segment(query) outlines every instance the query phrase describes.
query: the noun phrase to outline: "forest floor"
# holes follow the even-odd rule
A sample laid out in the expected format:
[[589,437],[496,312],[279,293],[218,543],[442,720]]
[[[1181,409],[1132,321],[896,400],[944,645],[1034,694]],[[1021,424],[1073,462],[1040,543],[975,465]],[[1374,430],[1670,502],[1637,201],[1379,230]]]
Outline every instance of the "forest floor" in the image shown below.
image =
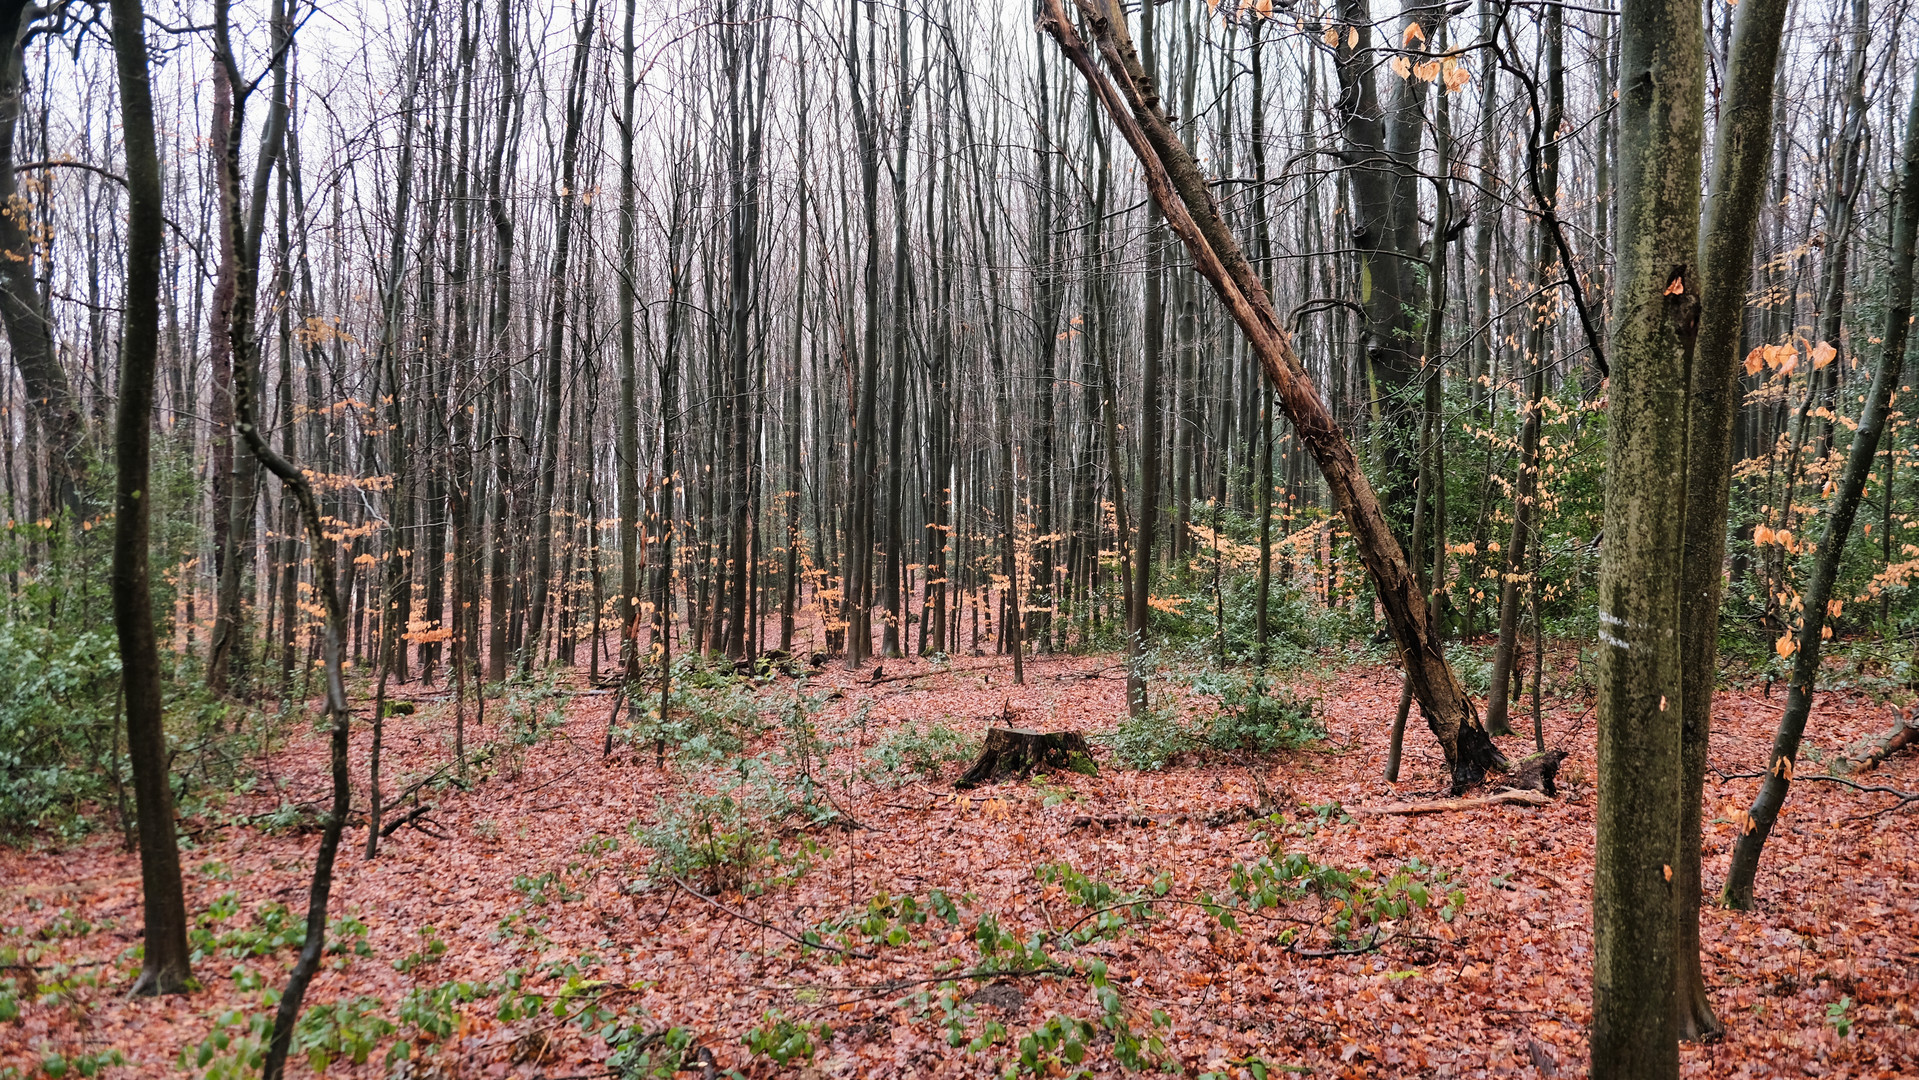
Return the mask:
[[[806,685],[842,693],[812,717],[826,759],[811,766],[841,814],[836,824],[782,826],[745,893],[664,880],[639,832],[725,775],[656,764],[651,744],[600,754],[612,698],[579,685],[545,739],[516,744],[500,707],[466,744],[496,746],[471,789],[430,792],[431,813],[388,836],[377,860],[363,860],[364,826],[348,831],[332,903],[340,942],[308,994],[309,1041],[334,1057],[327,1076],[602,1077],[614,1049],[630,1067],[714,1064],[752,1076],[987,1076],[1025,1063],[1037,1075],[1070,1073],[1079,1048],[1094,1073],[1118,1073],[1122,1056],[1199,1073],[1333,1076],[1582,1076],[1590,1009],[1594,730],[1588,701],[1548,699],[1546,743],[1569,750],[1556,801],[1413,816],[1345,813],[1444,792],[1438,748],[1414,720],[1401,783],[1381,780],[1398,678],[1384,665],[1321,669],[1300,685],[1323,699],[1326,740],[1312,748],[1249,759],[1198,757],[1157,772],[1123,771],[1099,748],[1099,776],[1062,774],[954,793],[955,762],[937,779],[860,776],[866,753],[904,723],[939,719],[976,736],[1008,715],[1042,730],[1109,731],[1124,710],[1124,679],[1111,656],[1033,659],[1017,688],[1003,658],[886,662],[883,682],[830,665]],[[220,1075],[291,964],[302,910],[317,831],[233,822],[325,794],[325,739],[306,730],[260,763],[266,782],[187,822],[187,898],[203,934],[197,994],[129,1000],[140,928],[139,864],[109,831],[73,848],[0,847],[0,921],[20,1016],[0,1025],[0,1078],[98,1065],[103,1076]],[[1682,1049],[1687,1076],[1919,1076],[1919,812],[1833,783],[1799,783],[1764,856],[1756,912],[1705,911],[1705,970],[1725,1040]],[[411,684],[420,711],[386,723],[388,792],[439,768],[451,755],[451,707]],[[1781,701],[1750,690],[1721,695],[1711,756],[1716,771],[1749,774],[1762,765]],[[1857,694],[1827,693],[1813,714],[1812,760],[1889,725],[1886,707]],[[1713,776],[1706,789],[1706,887],[1722,880],[1735,824],[1757,781]],[[782,677],[756,692],[770,726],[752,750],[776,746],[795,681]],[[1919,762],[1906,756],[1870,782],[1919,790]],[[355,806],[362,806],[371,725],[355,725]],[[1286,816],[1282,824],[1254,813],[1263,790]]]

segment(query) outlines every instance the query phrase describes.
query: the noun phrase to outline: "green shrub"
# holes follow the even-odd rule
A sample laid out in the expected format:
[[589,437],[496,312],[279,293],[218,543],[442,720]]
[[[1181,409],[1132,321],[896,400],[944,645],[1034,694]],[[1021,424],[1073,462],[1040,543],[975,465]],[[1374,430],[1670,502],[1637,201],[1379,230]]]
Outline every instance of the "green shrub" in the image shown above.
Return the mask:
[[110,625],[73,633],[24,621],[0,621],[0,828],[8,831],[48,829],[71,835],[84,831],[83,804],[102,800],[110,794],[109,771],[119,763],[114,742],[116,719],[114,706],[120,678],[118,648]]
[[1493,664],[1490,654],[1484,650],[1462,641],[1453,641],[1446,646],[1447,659],[1461,685],[1471,696],[1484,697],[1490,693]]
[[768,1057],[779,1066],[784,1066],[797,1059],[812,1059],[818,1047],[832,1040],[832,1030],[826,1024],[791,1020],[775,1010],[765,1014],[764,1023],[749,1030],[741,1040],[752,1055]]
[[1185,724],[1173,708],[1151,708],[1139,716],[1129,715],[1122,718],[1113,731],[1094,736],[1094,740],[1111,746],[1116,760],[1125,767],[1142,771],[1158,771],[1199,744],[1198,734]]
[[349,1000],[307,1006],[294,1027],[293,1051],[304,1056],[316,1074],[324,1074],[329,1064],[336,1059],[363,1066],[378,1045],[398,1029],[382,1015],[386,1003],[380,999],[362,995]]
[[[775,835],[773,825],[789,817],[804,814],[805,804],[775,778],[762,758],[742,759],[721,790],[712,793],[693,786],[670,801],[662,799],[656,824],[635,830],[637,838],[656,853],[648,873],[656,877],[678,877],[708,893],[761,891],[801,875],[810,867],[815,847],[806,841],[792,848]],[[756,880],[761,868],[777,868],[775,880]]]
[[1211,720],[1204,737],[1207,745],[1218,750],[1244,750],[1259,753],[1298,748],[1323,738],[1326,732],[1318,719],[1319,701],[1300,695],[1290,687],[1278,686],[1268,689],[1262,676],[1237,681],[1220,689],[1220,711]]
[[677,680],[669,695],[669,718],[661,721],[657,694],[633,698],[627,710],[628,722],[615,731],[615,741],[653,748],[662,758],[669,749],[679,761],[690,764],[713,764],[743,755],[750,740],[762,733],[766,727],[752,692],[737,680],[725,679],[704,684],[690,680]]
[[931,722],[922,729],[916,722],[908,721],[867,750],[866,758],[875,764],[879,772],[892,778],[895,783],[904,783],[908,773],[936,780],[946,764],[969,761],[978,754],[979,741],[939,721]]

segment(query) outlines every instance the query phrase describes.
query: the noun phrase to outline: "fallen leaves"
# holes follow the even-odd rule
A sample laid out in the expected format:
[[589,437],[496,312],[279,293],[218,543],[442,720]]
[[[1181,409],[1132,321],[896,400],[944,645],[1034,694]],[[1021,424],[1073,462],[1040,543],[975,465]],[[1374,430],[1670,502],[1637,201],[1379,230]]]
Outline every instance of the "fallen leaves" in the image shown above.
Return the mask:
[[[622,989],[616,1006],[692,1031],[720,1068],[773,1076],[739,1041],[774,1009],[805,1023],[831,1017],[834,1033],[807,1067],[823,1075],[956,1076],[988,1072],[1003,1049],[954,1050],[932,1014],[899,1005],[943,964],[975,955],[975,921],[913,928],[913,945],[857,945],[874,960],[800,949],[779,934],[866,912],[877,895],[974,894],[968,920],[991,910],[1015,936],[1069,923],[1082,911],[1058,883],[1035,879],[1035,864],[1065,862],[1115,887],[1140,888],[1165,873],[1171,899],[1223,888],[1235,865],[1256,859],[1262,820],[1207,825],[1210,815],[1254,800],[1239,766],[1224,762],[999,784],[972,800],[933,784],[896,789],[851,779],[833,794],[866,830],[792,830],[781,843],[821,846],[809,871],[763,892],[695,901],[677,887],[649,888],[641,872],[651,856],[627,829],[647,826],[680,773],[654,769],[650,752],[602,766],[597,755],[604,705],[579,699],[560,735],[468,791],[444,792],[437,815],[449,839],[399,832],[378,861],[343,860],[336,909],[364,921],[373,955],[322,971],[311,998],[320,1005],[368,996],[396,1004],[416,985],[526,971],[526,987],[556,996],[567,981]],[[1397,794],[1377,779],[1398,676],[1374,666],[1335,673],[1324,684],[1326,751],[1275,755],[1260,764],[1287,811],[1284,847],[1321,865],[1389,871],[1413,859],[1450,871],[1465,888],[1465,910],[1451,923],[1434,920],[1376,952],[1306,957],[1278,941],[1297,921],[1322,934],[1326,911],[1307,901],[1229,935],[1189,905],[1163,903],[1158,918],[1100,946],[1121,994],[1170,1013],[1171,1044],[1191,1073],[1212,1060],[1237,1071],[1256,1058],[1328,1075],[1463,1075],[1582,1062],[1589,1001],[1592,788],[1568,774],[1593,768],[1593,730],[1577,701],[1547,715],[1548,736],[1571,750],[1564,797],[1542,805],[1421,816],[1357,814]],[[1854,823],[1858,797],[1829,784],[1798,787],[1761,867],[1759,913],[1704,912],[1702,933],[1715,1008],[1731,1029],[1724,1044],[1684,1049],[1687,1076],[1779,1075],[1812,1063],[1857,1075],[1901,1075],[1919,1055],[1910,1002],[1919,996],[1919,960],[1908,931],[1919,911],[1911,815]],[[103,836],[68,850],[0,850],[0,920],[44,952],[34,964],[94,964],[102,983],[54,1004],[24,1002],[20,1023],[0,1023],[0,1061],[28,1060],[43,1050],[119,1047],[132,1063],[107,1077],[171,1075],[176,1052],[205,1038],[220,1010],[250,1004],[217,959],[200,964],[207,989],[189,998],[126,1001],[123,955],[138,939],[138,861]],[[826,767],[850,773],[863,753],[849,718],[864,707],[867,741],[908,719],[943,716],[977,734],[1013,706],[1046,729],[1108,730],[1125,706],[1122,681],[1065,676],[1111,665],[1111,657],[1032,659],[1025,688],[891,659],[916,677],[879,687],[838,671],[821,680],[845,691],[815,722],[839,744]],[[432,1051],[477,1075],[595,1073],[608,1050],[598,1036],[546,1019],[495,1020],[489,1001],[459,1008]],[[207,826],[187,864],[195,914],[233,890],[244,916],[268,901],[299,902],[312,838]],[[1054,1016],[1098,1016],[1067,979],[992,979],[963,984],[959,996],[1018,1035]],[[1753,691],[1722,694],[1715,706],[1714,765],[1758,770],[1776,718]],[[448,715],[433,704],[387,723],[393,775],[437,768]],[[1708,887],[1733,836],[1746,829],[1755,780],[1709,781]],[[1883,711],[1863,700],[1823,694],[1818,738],[1839,740],[1883,729]],[[301,735],[273,763],[293,793],[324,787],[324,741]],[[1436,749],[1412,743],[1398,795],[1442,784]],[[426,975],[395,971],[429,924],[450,947]],[[556,885],[540,905],[513,883],[552,872]],[[1843,996],[1857,1035],[1839,1039],[1826,1013]],[[1919,763],[1900,758],[1883,767],[1909,789]],[[60,937],[55,916],[91,922],[91,932]],[[364,770],[367,730],[355,735],[355,769]]]

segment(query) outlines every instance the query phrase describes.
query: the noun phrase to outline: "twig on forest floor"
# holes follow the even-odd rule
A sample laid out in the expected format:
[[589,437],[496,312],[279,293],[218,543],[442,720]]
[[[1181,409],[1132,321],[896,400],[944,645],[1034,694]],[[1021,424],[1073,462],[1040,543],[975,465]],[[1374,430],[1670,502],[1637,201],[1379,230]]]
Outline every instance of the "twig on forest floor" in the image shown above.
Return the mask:
[[[1289,951],[1295,955],[1307,958],[1334,958],[1344,956],[1357,955],[1373,951],[1379,944],[1380,928],[1376,923],[1373,932],[1366,943],[1362,946],[1343,947],[1330,950],[1307,950],[1296,947]],[[1394,939],[1388,938],[1388,944]]]
[[[1822,773],[1790,777],[1795,782],[1816,781],[1838,784],[1862,793],[1886,794],[1898,797],[1898,802],[1866,814],[1856,815],[1845,820],[1852,821],[1865,820],[1894,812],[1910,804],[1919,803],[1919,794],[1885,786],[1860,784],[1846,778]],[[1770,774],[1763,771],[1728,773],[1714,769],[1722,781],[1745,779],[1763,779]]]
[[758,919],[729,907],[699,892],[677,875],[668,875],[669,879],[679,888],[710,906],[737,919],[772,931],[802,946],[839,953],[852,958],[866,960],[877,959],[874,955],[830,944],[823,941],[810,941],[768,921]]

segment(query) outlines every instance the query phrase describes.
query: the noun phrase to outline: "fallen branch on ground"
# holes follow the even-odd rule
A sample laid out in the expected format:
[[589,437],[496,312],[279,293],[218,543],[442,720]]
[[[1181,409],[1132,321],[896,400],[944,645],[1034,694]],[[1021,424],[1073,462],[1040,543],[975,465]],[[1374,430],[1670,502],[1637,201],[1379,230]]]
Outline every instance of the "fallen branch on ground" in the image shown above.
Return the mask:
[[[1865,785],[1846,778],[1827,774],[1814,774],[1792,777],[1801,782],[1812,781],[1834,783],[1862,793],[1885,794],[1897,797],[1900,801],[1882,809],[1848,819],[1857,820],[1880,816],[1901,809],[1909,804],[1919,803],[1919,792],[1909,792],[1887,786]],[[1725,781],[1744,779],[1763,779],[1768,773],[1757,771],[1737,773],[1719,772],[1720,780]]]
[[[389,836],[402,827],[416,822],[434,809],[436,804],[428,803],[415,807],[406,815],[388,822],[382,826],[380,836],[384,838]],[[424,831],[441,838],[445,838],[443,834],[436,833],[421,826],[415,825]]]
[[1435,800],[1419,802],[1387,804],[1370,807],[1351,807],[1346,812],[1353,815],[1370,814],[1400,814],[1404,815],[1469,810],[1500,804],[1521,804],[1533,806],[1544,806],[1553,803],[1553,799],[1538,791],[1507,789],[1492,795],[1468,798]]
[[1069,827],[1080,828],[1096,825],[1111,827],[1131,826],[1136,827],[1167,826],[1192,822],[1215,828],[1240,821],[1253,819],[1269,812],[1252,805],[1237,805],[1203,815],[1184,813],[1154,815],[1150,814],[1090,815],[1076,816],[1069,821]]

